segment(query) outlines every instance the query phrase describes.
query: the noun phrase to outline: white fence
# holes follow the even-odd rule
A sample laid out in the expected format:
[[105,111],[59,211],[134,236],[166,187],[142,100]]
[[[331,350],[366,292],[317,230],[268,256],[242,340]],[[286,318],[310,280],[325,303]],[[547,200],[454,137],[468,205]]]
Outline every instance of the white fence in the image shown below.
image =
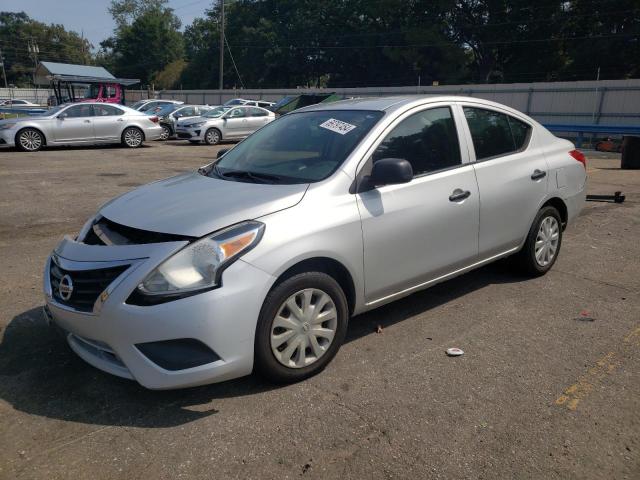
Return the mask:
[[[154,98],[174,99],[196,104],[220,104],[235,97],[276,101],[287,95],[297,95],[301,93],[333,92],[344,97],[362,97],[388,95],[462,95],[478,97],[503,103],[526,113],[543,123],[634,125],[640,124],[640,79],[620,80],[502,84],[448,85],[441,86],[401,87],[340,88],[332,89],[257,89],[235,90],[168,90],[151,93]],[[44,104],[51,93],[48,89],[0,89],[0,98],[22,98]],[[127,103],[132,103],[140,99],[149,97],[150,93],[145,90],[126,90]]]

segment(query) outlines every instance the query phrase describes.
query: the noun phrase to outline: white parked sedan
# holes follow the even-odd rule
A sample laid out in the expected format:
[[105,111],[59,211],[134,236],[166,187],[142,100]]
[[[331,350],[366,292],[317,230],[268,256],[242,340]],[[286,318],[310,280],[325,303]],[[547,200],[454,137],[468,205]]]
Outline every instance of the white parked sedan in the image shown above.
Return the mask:
[[0,121],[0,145],[15,146],[20,150],[34,152],[46,146],[67,145],[120,143],[126,147],[135,148],[141,146],[145,140],[151,141],[159,139],[162,132],[157,116],[151,116],[124,106],[95,102],[84,102],[75,104],[67,104],[55,107],[40,115],[22,117]]
[[[105,204],[76,237],[65,237],[47,260],[43,279],[47,317],[66,331],[70,347],[87,362],[109,373],[136,380],[148,388],[176,388],[226,380],[256,371],[277,382],[298,381],[321,371],[335,356],[346,335],[349,318],[509,255],[529,276],[548,273],[559,255],[564,228],[578,215],[585,201],[586,177],[585,157],[568,141],[557,138],[536,121],[509,107],[475,98],[437,97],[372,98],[314,105],[294,111],[265,126],[206,167],[136,189]],[[403,346],[389,344],[379,347],[389,350]]]

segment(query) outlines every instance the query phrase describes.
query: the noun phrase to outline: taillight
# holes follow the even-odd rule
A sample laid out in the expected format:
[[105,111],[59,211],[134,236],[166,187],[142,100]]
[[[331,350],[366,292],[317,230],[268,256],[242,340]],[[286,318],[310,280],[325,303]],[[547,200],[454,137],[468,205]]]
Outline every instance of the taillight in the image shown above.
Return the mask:
[[159,121],[159,117],[157,116],[152,116],[148,118],[154,123],[158,123]]
[[574,159],[583,164],[583,165],[586,170],[586,158],[584,154],[580,151],[578,150],[573,150],[568,153],[574,158]]

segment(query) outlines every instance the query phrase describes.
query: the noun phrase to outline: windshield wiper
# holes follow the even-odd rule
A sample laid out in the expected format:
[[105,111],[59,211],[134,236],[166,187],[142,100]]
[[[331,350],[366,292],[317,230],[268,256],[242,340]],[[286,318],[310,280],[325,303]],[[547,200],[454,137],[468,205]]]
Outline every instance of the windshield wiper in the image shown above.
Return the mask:
[[281,182],[283,178],[277,175],[267,174],[263,173],[246,171],[242,170],[232,170],[221,172],[214,164],[214,169],[215,173],[222,177],[233,178],[242,178],[251,180],[257,183],[264,181],[271,183]]

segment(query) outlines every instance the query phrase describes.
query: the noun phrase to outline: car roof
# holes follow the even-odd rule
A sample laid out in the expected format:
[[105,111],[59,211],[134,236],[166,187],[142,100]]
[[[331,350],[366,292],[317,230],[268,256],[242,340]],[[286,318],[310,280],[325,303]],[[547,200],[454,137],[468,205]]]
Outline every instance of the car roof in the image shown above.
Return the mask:
[[478,103],[503,109],[512,111],[516,113],[522,114],[504,105],[494,102],[474,97],[444,95],[409,95],[405,96],[371,97],[350,99],[327,103],[321,103],[308,106],[295,110],[295,112],[308,111],[333,110],[369,110],[390,112],[408,107],[440,102],[465,102]]

